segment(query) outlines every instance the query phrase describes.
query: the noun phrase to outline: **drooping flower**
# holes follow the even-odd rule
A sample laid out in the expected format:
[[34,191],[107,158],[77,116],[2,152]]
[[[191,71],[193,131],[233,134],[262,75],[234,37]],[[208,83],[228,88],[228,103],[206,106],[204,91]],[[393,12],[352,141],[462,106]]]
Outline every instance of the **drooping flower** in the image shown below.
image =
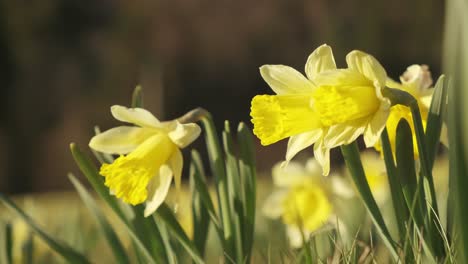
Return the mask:
[[321,169],[319,164],[314,160],[310,160],[305,167],[301,164],[293,161],[284,166],[278,164],[273,167],[272,175],[274,183],[277,188],[267,199],[262,209],[263,214],[269,218],[276,219],[280,218],[285,225],[291,247],[297,248],[302,246],[303,242],[302,236],[308,239],[311,233],[318,230],[334,220],[332,203],[329,199],[325,186],[321,180]]
[[180,185],[183,159],[180,149],[185,147],[194,141],[199,135],[201,131],[200,127],[195,123],[181,124],[177,120],[161,122],[148,111],[141,108],[130,108],[116,105],[111,107],[111,113],[117,120],[135,125],[137,126],[121,126],[110,129],[93,137],[88,145],[93,149],[104,153],[121,155],[113,163],[101,165],[100,174],[105,177],[105,184],[115,196],[132,205],[140,204],[146,201],[145,216],[152,214],[160,205],[166,197],[173,178],[177,189]]
[[[401,84],[390,79],[387,80],[387,86],[391,88],[401,89],[411,94],[417,101],[421,115],[423,128],[426,129],[427,119],[434,89],[431,87],[433,82],[430,72],[427,65],[410,65],[400,78]],[[418,158],[419,154],[418,148],[416,142],[416,136],[411,111],[409,107],[402,105],[396,105],[391,107],[389,116],[386,125],[392,150],[395,151],[396,137],[396,132],[398,124],[401,119],[406,119],[410,126],[413,138],[413,150],[415,155],[415,159]],[[377,151],[382,152],[381,142],[377,141],[374,147]]]
[[286,159],[287,163],[300,151],[314,144],[314,151],[315,157],[322,166],[324,176],[329,174],[329,153],[331,148],[352,142],[363,133],[365,142],[368,147],[373,146],[378,139],[388,116],[391,101],[382,96],[381,90],[385,85],[387,77],[385,71],[376,59],[369,55],[360,51],[352,51],[347,55],[346,60],[348,65],[348,69],[337,69],[335,63],[331,48],[326,45],[322,45],[311,54],[306,63],[305,70],[307,78],[297,71],[290,67],[282,65],[265,65],[260,68],[261,75],[277,95],[258,95],[253,98],[251,108],[251,115],[254,126],[254,133],[261,141],[262,145],[268,145],[289,137]]

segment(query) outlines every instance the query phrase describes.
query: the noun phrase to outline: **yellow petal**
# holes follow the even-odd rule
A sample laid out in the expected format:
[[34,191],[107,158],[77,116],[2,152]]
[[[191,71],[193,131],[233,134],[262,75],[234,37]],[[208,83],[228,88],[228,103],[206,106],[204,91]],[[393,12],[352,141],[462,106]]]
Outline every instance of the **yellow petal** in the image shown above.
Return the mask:
[[168,135],[175,144],[180,148],[184,148],[190,144],[195,140],[197,139],[201,132],[200,128],[197,124],[193,123],[183,124],[177,122],[175,129],[168,133]]
[[324,138],[324,143],[327,147],[331,148],[342,145],[346,145],[351,143],[356,140],[359,136],[363,134],[367,125],[369,118],[364,118],[350,122],[343,123],[331,126],[328,131]]
[[173,177],[173,173],[169,166],[165,164],[160,167],[158,175],[154,178],[157,183],[152,185],[156,185],[156,189],[152,190],[152,196],[149,198],[144,211],[144,216],[147,217],[154,213],[158,208],[164,201],[166,197],[170,187]]
[[364,52],[355,50],[351,52],[346,56],[346,60],[349,68],[355,70],[359,72],[365,76],[375,84],[377,84],[381,87],[378,88],[383,88],[385,85],[387,77],[386,73],[384,69],[378,61],[372,56]]
[[315,76],[324,71],[329,70],[336,69],[336,66],[331,47],[325,44],[313,51],[311,55],[309,56],[305,66],[305,71],[307,76],[309,80],[313,80]]
[[261,141],[262,145],[268,145],[288,137],[317,129],[321,127],[321,123],[316,114],[310,106],[312,98],[310,94],[298,94],[296,95],[262,95],[256,96],[252,99],[251,112],[252,122],[254,125],[254,133]]
[[322,73],[314,77],[314,83],[318,86],[341,86],[345,87],[362,86],[371,86],[373,85],[372,81],[368,79],[363,75],[355,70],[347,69],[337,69],[335,70],[322,72]]
[[377,111],[377,112],[372,118],[368,124],[364,132],[364,141],[366,145],[366,147],[370,147],[374,146],[377,141],[379,140],[381,133],[385,127],[389,114],[389,110],[384,108],[386,108],[384,104],[380,107],[384,109]]
[[173,154],[168,163],[170,167],[174,174],[174,177],[176,189],[180,189],[181,184],[181,180],[183,165],[183,158],[182,153],[180,150],[176,149]]
[[100,152],[111,154],[127,154],[135,149],[143,142],[151,136],[155,134],[155,130],[147,128],[134,127],[124,126],[114,128],[110,129],[93,137],[90,141],[89,146],[93,149]]
[[288,66],[282,65],[265,65],[260,67],[260,71],[261,75],[275,93],[279,95],[282,94],[289,94],[308,93],[313,91],[313,84],[306,78],[300,73],[294,69]]
[[157,118],[153,116],[150,112],[144,109],[140,108],[128,108],[123,106],[117,105],[111,106],[111,112],[114,117],[115,118],[120,121],[130,123],[137,125],[141,127],[157,127],[160,122]]
[[330,148],[326,147],[323,142],[323,139],[319,141],[315,143],[314,148],[314,156],[318,163],[321,165],[322,169],[322,175],[327,177],[330,171]]
[[322,129],[316,129],[316,130],[309,132],[305,132],[298,135],[292,136],[289,138],[286,154],[286,161],[288,162],[299,152],[310,146],[316,142],[322,135]]

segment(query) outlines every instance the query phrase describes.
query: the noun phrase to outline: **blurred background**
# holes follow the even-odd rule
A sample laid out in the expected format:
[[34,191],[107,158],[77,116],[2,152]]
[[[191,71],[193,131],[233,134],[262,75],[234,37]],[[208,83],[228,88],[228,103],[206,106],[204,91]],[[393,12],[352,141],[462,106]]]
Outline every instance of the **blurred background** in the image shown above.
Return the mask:
[[[345,67],[344,56],[353,49],[360,49],[374,55],[384,66],[390,76],[396,79],[410,64],[428,64],[435,79],[440,73],[444,0],[389,1],[359,0],[262,1],[152,0],[125,1],[120,0],[2,0],[0,4],[0,79],[2,85],[0,99],[0,191],[8,194],[62,190],[71,188],[65,173],[78,171],[69,152],[69,142],[75,142],[84,148],[93,134],[93,125],[98,125],[104,130],[119,124],[110,115],[109,107],[114,104],[129,105],[131,93],[137,84],[142,84],[144,91],[145,106],[161,120],[172,119],[199,105],[213,113],[218,128],[226,118],[236,125],[240,120],[249,123],[250,100],[255,94],[272,93],[257,71],[262,64],[286,64],[302,71],[307,57],[317,46],[326,43],[333,47],[338,66]],[[268,147],[257,147],[259,170],[266,170],[283,158],[286,142]],[[194,147],[203,146],[199,141]]]

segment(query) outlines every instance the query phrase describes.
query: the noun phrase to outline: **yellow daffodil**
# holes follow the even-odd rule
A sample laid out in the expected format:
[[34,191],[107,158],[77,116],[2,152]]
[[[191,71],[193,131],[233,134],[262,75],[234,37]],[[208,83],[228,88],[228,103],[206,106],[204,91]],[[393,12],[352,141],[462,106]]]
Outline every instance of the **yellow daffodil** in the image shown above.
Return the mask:
[[332,205],[328,197],[320,178],[321,172],[320,166],[314,161],[310,161],[306,167],[293,161],[282,167],[278,164],[274,166],[272,174],[274,183],[278,188],[267,199],[262,210],[264,215],[270,218],[275,219],[281,218],[283,223],[287,225],[287,232],[291,246],[296,248],[302,246],[302,234],[307,239],[312,232],[316,231],[332,220]]
[[309,56],[305,67],[306,77],[292,68],[284,65],[265,65],[260,68],[261,75],[277,95],[258,95],[253,98],[251,108],[252,123],[254,124],[254,133],[261,141],[262,145],[268,145],[289,137],[286,159],[287,164],[298,152],[314,144],[315,157],[322,167],[324,176],[329,174],[329,153],[331,148],[353,142],[359,135],[364,134],[364,139],[367,146],[373,146],[378,139],[387,119],[390,106],[390,101],[382,96],[381,91],[387,78],[385,71],[376,59],[369,55],[360,51],[352,51],[347,55],[346,60],[348,65],[348,69],[337,69],[331,48],[326,45],[322,45]]
[[[410,65],[400,78],[401,83],[398,83],[390,79],[387,80],[387,86],[389,87],[403,90],[409,93],[417,100],[421,115],[423,127],[425,129],[431,101],[434,89],[431,86],[433,82],[430,71],[426,65]],[[416,142],[416,138],[411,111],[409,107],[401,105],[396,105],[391,107],[390,114],[386,124],[390,142],[392,147],[392,150],[395,151],[396,137],[396,131],[399,121],[403,118],[407,120],[411,128],[413,137],[413,148],[415,154],[415,158],[418,158],[419,154],[418,148]],[[375,149],[382,152],[381,142],[379,141],[375,144]]]
[[89,146],[93,149],[100,152],[121,155],[111,164],[103,164],[100,170],[100,174],[105,177],[105,184],[116,197],[121,198],[124,202],[134,205],[140,204],[146,201],[145,216],[149,216],[156,210],[166,197],[173,178],[178,189],[180,185],[183,159],[180,149],[186,147],[199,136],[201,129],[196,123],[181,124],[177,120],[161,122],[148,111],[141,108],[128,108],[116,105],[111,107],[112,114],[117,120],[135,125],[137,126],[121,126],[113,128],[95,136],[91,139]]

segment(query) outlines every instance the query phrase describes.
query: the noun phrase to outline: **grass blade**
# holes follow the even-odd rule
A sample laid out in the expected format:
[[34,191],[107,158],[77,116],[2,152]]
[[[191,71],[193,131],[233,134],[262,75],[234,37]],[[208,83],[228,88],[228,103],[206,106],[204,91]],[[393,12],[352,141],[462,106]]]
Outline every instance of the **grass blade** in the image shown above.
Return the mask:
[[32,218],[31,218],[18,207],[8,198],[1,193],[0,194],[0,199],[8,208],[14,212],[27,223],[30,228],[35,231],[38,236],[52,249],[60,255],[66,260],[71,263],[81,264],[82,263],[91,263],[85,256],[78,252],[73,249],[69,246],[63,242],[56,240],[36,224]]
[[125,249],[121,243],[120,240],[116,234],[100,209],[97,205],[92,197],[81,183],[71,174],[67,175],[74,186],[82,200],[93,216],[98,223],[108,243],[111,248],[117,263],[129,263],[129,259],[125,252]]
[[12,264],[13,248],[13,247],[12,224],[9,222],[5,222],[7,223],[0,222],[2,231],[4,232],[0,232],[1,235],[0,240],[0,263]]

